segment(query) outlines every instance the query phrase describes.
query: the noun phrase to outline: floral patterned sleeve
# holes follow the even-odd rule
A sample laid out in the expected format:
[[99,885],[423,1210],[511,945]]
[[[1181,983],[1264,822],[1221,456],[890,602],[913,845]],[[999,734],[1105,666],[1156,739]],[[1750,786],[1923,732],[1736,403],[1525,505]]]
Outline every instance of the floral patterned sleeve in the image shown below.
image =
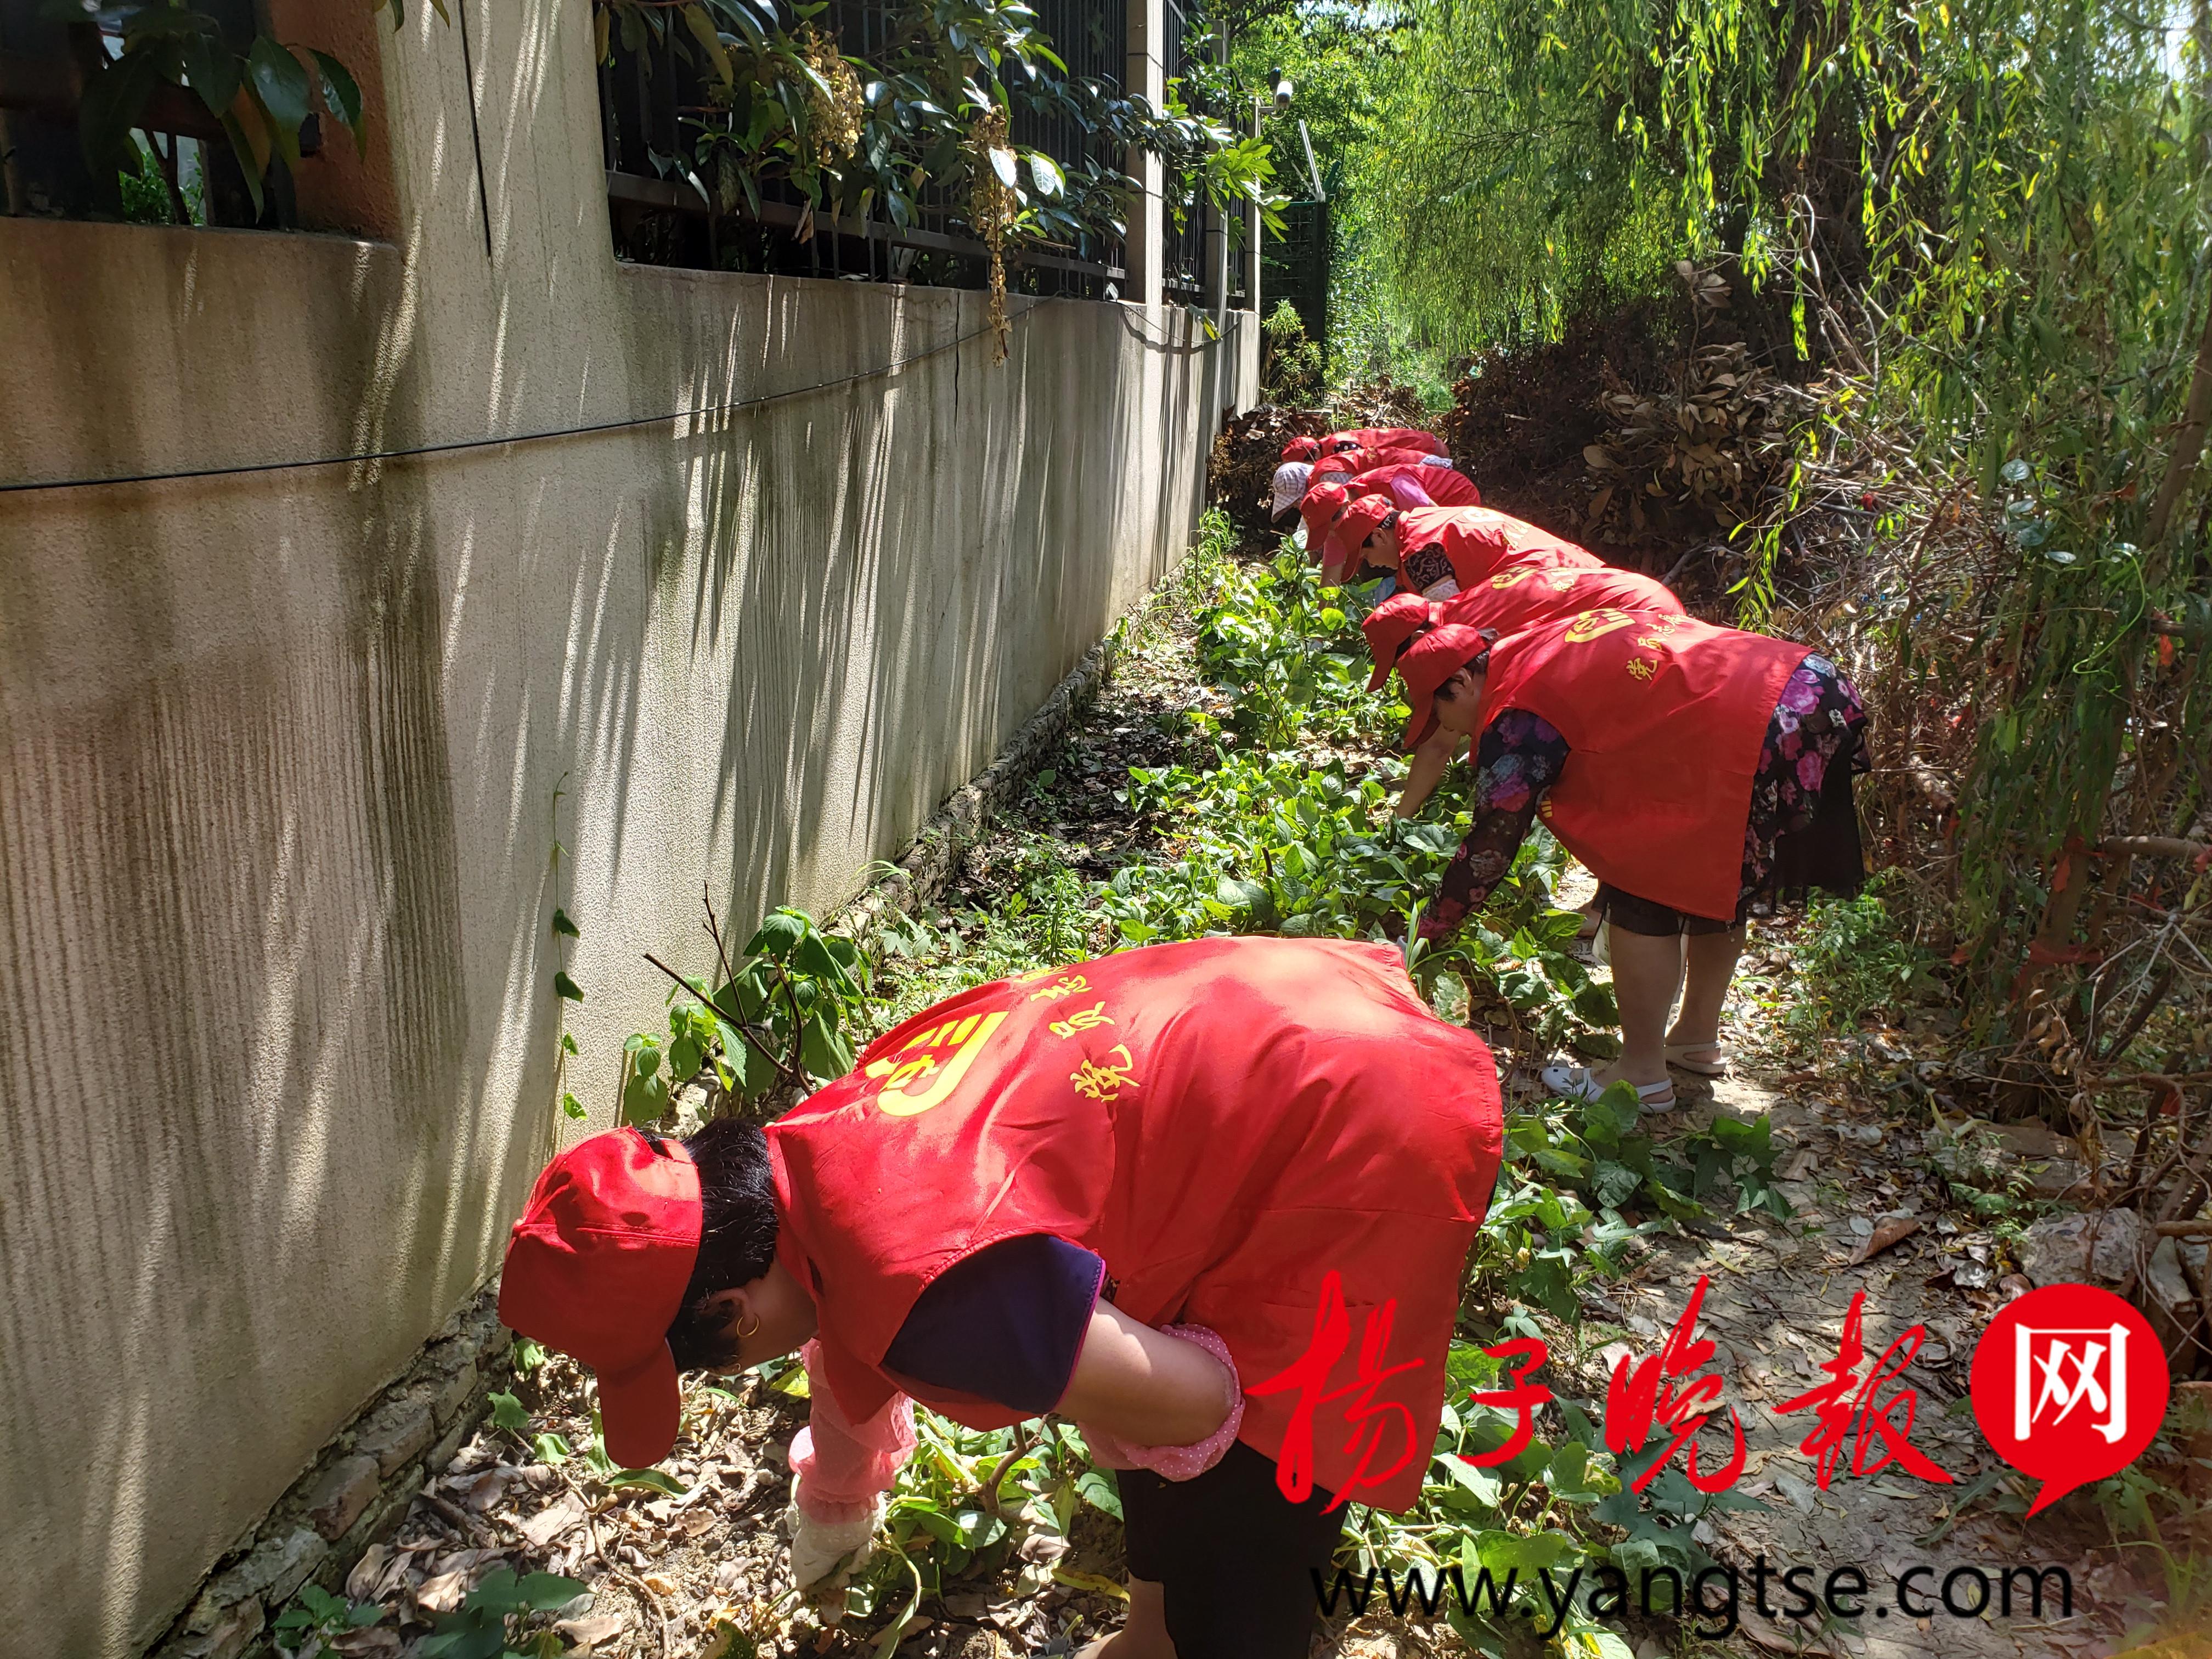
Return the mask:
[[1566,740],[1547,722],[1528,711],[1508,708],[1485,729],[1477,751],[1474,822],[1443,873],[1437,897],[1420,922],[1419,936],[1436,944],[1444,941],[1484,902],[1508,870],[1534,817],[1543,793],[1558,779],[1570,752]]

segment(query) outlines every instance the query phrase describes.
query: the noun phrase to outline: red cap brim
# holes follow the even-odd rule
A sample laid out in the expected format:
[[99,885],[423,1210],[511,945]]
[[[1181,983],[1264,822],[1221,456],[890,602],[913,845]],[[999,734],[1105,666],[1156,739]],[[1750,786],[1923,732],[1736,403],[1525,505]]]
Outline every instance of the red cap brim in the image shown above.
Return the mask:
[[598,1396],[607,1454],[623,1468],[647,1468],[659,1463],[672,1451],[680,1429],[681,1400],[678,1373],[672,1352],[665,1342],[643,1364],[619,1375],[597,1375]]
[[1409,688],[1409,719],[1405,729],[1404,740],[1408,749],[1416,748],[1425,740],[1437,722],[1433,708],[1433,693]]

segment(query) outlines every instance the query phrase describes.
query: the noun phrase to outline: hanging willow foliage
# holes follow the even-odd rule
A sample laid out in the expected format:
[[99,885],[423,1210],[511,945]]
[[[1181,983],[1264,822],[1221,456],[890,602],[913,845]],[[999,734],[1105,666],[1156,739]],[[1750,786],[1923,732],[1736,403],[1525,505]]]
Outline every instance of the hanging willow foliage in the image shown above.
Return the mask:
[[[2033,1023],[2027,1004],[2055,997],[2085,1009],[2124,913],[2212,904],[2212,887],[2186,866],[2212,783],[2212,731],[2198,667],[2207,647],[2208,501],[2198,465],[2212,401],[2212,118],[2205,0],[2186,35],[2124,1],[1682,0],[1413,0],[1390,123],[1370,174],[1395,238],[1401,291],[1417,321],[1451,344],[1551,335],[1590,304],[1662,291],[1674,258],[1711,259],[1778,318],[1777,365],[1814,386],[1786,489],[1746,532],[1743,599],[1751,618],[1834,574],[1807,566],[1827,559],[1854,572],[1850,626],[1874,674],[1898,680],[1884,770],[1937,768],[1957,811],[1945,881],[1963,964],[1987,992],[1974,1006],[1993,1041]],[[2179,844],[2185,868],[2130,868],[2119,837]]]

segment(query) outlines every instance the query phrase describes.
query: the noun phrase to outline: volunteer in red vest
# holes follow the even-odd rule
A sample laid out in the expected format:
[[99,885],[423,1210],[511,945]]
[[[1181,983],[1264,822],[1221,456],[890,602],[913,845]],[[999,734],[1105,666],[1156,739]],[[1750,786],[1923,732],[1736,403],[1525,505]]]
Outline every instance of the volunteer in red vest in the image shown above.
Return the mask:
[[[1385,600],[1360,623],[1375,663],[1368,690],[1381,689],[1401,655],[1420,636],[1438,624],[1456,624],[1504,634],[1601,607],[1680,615],[1684,608],[1672,591],[1649,575],[1610,566],[1587,567],[1521,564],[1501,569],[1486,580],[1439,603],[1413,593],[1399,593]],[[1438,785],[1449,763],[1466,747],[1466,736],[1441,726],[1415,751],[1395,811],[1401,818],[1417,814]]]
[[1475,586],[1506,567],[1521,564],[1602,568],[1602,561],[1577,545],[1492,509],[1476,507],[1402,509],[1376,495],[1353,500],[1334,518],[1322,552],[1323,580],[1357,580],[1367,568],[1396,573],[1400,589],[1441,600]]
[[1305,530],[1304,552],[1309,562],[1322,562],[1330,526],[1337,515],[1352,498],[1348,483],[1332,481],[1312,488],[1299,501],[1297,509]]
[[[1554,1066],[1542,1073],[1545,1085],[1570,1098],[1590,1098],[1625,1077],[1649,1110],[1676,1104],[1668,1065],[1712,1076],[1726,1071],[1718,1023],[1751,908],[1809,885],[1855,892],[1864,872],[1850,784],[1863,761],[1864,714],[1856,690],[1832,663],[1797,644],[1667,614],[1599,608],[1495,639],[1487,630],[1444,623],[1418,637],[1396,661],[1413,710],[1406,736],[1416,748],[1439,728],[1476,738],[1475,817],[1419,928],[1431,942],[1446,939],[1488,898],[1536,817],[1599,878],[1625,1048],[1620,1060],[1601,1069]],[[1679,988],[1681,1011],[1667,1027]]]
[[1282,450],[1281,459],[1310,461],[1321,456],[1354,447],[1415,449],[1439,454],[1448,454],[1448,447],[1436,434],[1421,429],[1398,427],[1384,428],[1353,428],[1337,431],[1318,439],[1309,436],[1293,437]]
[[1454,465],[1448,456],[1407,447],[1357,447],[1323,454],[1312,462],[1315,481],[1333,474],[1350,477],[1385,466],[1406,465],[1428,465],[1447,469]]
[[730,1371],[799,1351],[810,1380],[811,1425],[793,1441],[793,1579],[817,1591],[843,1582],[884,1515],[883,1495],[915,1444],[910,1400],[979,1429],[1056,1413],[1078,1421],[1096,1458],[1119,1470],[1132,1597],[1126,1630],[1091,1651],[1124,1659],[1303,1659],[1316,1611],[1308,1571],[1328,1568],[1348,1500],[1402,1511],[1415,1502],[1438,1426],[1462,1270],[1498,1168],[1502,1115],[1492,1060],[1480,1040],[1427,1009],[1392,946],[1347,941],[1222,938],[1138,950],[981,987],[916,1015],[868,1047],[852,1072],[765,1128],[723,1119],[682,1143],[629,1128],[588,1138],[548,1166],[508,1243],[500,1306],[505,1323],[593,1367],[609,1454],[627,1466],[659,1462],[678,1437],[680,1370]]
[[[1481,497],[1472,481],[1456,471],[1448,456],[1400,450],[1360,471],[1347,466],[1288,460],[1278,467],[1271,481],[1270,518],[1279,522],[1310,489],[1326,483],[1349,483],[1370,476],[1383,488],[1391,488],[1404,505],[1478,505]],[[1332,463],[1345,458],[1331,457]]]

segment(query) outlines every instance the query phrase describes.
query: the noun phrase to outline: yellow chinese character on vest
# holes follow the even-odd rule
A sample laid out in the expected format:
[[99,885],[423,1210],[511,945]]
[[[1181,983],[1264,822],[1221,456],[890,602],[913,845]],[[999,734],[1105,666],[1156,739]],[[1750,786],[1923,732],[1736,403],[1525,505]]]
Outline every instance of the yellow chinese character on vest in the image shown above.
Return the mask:
[[889,1115],[915,1115],[943,1103],[961,1082],[981,1051],[1007,1018],[1003,1011],[981,1015],[969,1015],[918,1033],[893,1056],[872,1060],[864,1069],[865,1076],[882,1080],[876,1103]]

